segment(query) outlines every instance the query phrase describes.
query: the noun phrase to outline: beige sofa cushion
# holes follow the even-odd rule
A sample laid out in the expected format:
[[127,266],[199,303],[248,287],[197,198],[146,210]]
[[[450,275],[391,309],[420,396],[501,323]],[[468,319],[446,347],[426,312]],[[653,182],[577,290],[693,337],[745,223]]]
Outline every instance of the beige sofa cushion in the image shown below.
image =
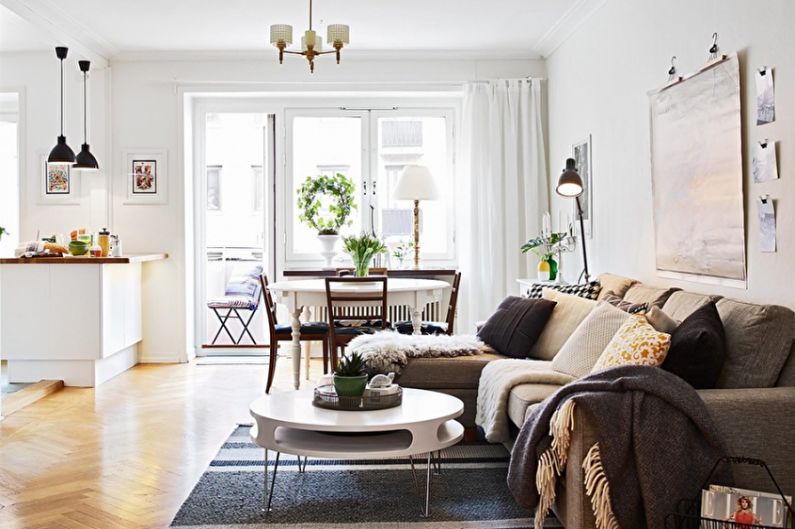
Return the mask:
[[775,305],[759,305],[725,298],[717,301],[717,308],[725,329],[727,349],[725,362],[718,383],[717,388],[762,388],[774,386],[789,355],[795,338],[795,315],[790,309]]
[[630,287],[638,282],[637,280],[623,276],[607,273],[602,273],[598,277],[601,287],[597,300],[601,300],[607,293],[611,291],[616,295],[623,298],[626,292]]
[[669,334],[673,333],[679,325],[678,321],[673,319],[657,306],[652,306],[650,310],[645,315],[647,320],[655,330]]
[[551,384],[521,384],[514,387],[509,394],[508,405],[508,414],[510,419],[517,427],[521,427],[524,423],[528,407],[542,401],[559,389],[562,386]]
[[529,357],[544,360],[552,360],[577,327],[597,304],[595,301],[545,288],[542,293],[543,297],[557,303],[544,329],[530,352]]
[[605,301],[601,301],[577,327],[552,361],[551,366],[553,370],[579,378],[588,374],[617,331],[631,315]]
[[668,299],[662,307],[662,310],[673,319],[681,322],[698,309],[711,302],[716,302],[721,299],[721,296],[715,295],[708,295],[684,291],[676,291],[670,295]]
[[655,305],[662,308],[672,294],[680,289],[676,288],[658,287],[638,283],[631,286],[626,292],[623,300],[636,304],[646,303],[650,306]]
[[488,362],[509,357],[494,353],[485,353],[479,355],[455,357],[449,358],[445,357],[431,358],[411,358],[396,381],[402,386],[423,389],[477,389],[482,370]]
[[795,387],[795,345],[794,343],[788,359],[782,369],[777,382],[775,386],[784,387]]

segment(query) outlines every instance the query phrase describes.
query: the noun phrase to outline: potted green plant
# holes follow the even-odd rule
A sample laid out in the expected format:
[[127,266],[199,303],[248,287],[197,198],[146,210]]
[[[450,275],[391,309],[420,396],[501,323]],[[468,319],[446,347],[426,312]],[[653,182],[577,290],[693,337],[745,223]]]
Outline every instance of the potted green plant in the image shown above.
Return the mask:
[[341,360],[335,370],[333,377],[334,387],[337,395],[342,396],[361,397],[365,390],[368,378],[364,368],[364,363],[360,354],[354,352]]
[[354,202],[355,186],[352,180],[339,172],[334,175],[319,175],[314,177],[308,176],[298,191],[297,205],[300,212],[299,219],[317,232],[322,248],[321,254],[326,260],[325,266],[331,269],[333,259],[336,254],[335,247],[339,238],[339,231],[341,227],[351,225],[350,214],[356,207]]
[[522,253],[527,253],[529,250],[539,258],[539,263],[537,268],[539,281],[553,281],[557,278],[558,268],[558,264],[554,257],[559,245],[565,240],[568,234],[561,232],[553,232],[546,235],[542,235],[528,240],[521,248]]
[[365,233],[360,234],[362,235],[346,237],[343,240],[344,251],[351,256],[355,269],[355,275],[358,277],[366,277],[369,273],[370,263],[375,256],[385,252],[386,248],[382,241]]
[[2,240],[3,235],[8,234],[8,230],[5,228],[1,226],[0,227],[0,240]]

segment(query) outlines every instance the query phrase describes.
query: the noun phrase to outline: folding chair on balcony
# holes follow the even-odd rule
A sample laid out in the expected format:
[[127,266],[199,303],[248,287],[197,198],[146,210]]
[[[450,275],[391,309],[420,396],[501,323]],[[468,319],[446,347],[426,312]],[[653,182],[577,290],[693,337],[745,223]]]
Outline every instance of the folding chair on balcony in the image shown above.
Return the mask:
[[[225,293],[223,297],[215,298],[208,301],[207,306],[213,311],[220,322],[220,326],[211,343],[215,345],[224,330],[234,345],[239,345],[247,334],[253,345],[258,344],[250,331],[249,326],[258,309],[262,293],[259,277],[263,270],[262,265],[254,265],[247,269],[234,272],[230,278],[225,288]],[[236,339],[227,325],[231,320],[238,320],[242,326],[242,330]],[[248,315],[240,312],[241,311],[249,311]]]

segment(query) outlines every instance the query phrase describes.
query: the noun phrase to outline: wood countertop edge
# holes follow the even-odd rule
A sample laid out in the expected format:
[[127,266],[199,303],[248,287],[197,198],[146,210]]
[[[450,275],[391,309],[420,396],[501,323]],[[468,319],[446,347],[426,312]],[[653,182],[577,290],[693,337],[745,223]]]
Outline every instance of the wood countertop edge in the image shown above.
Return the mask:
[[50,264],[73,265],[115,264],[124,264],[139,263],[166,259],[169,257],[167,253],[151,253],[149,254],[133,254],[120,257],[58,257],[24,258],[0,258],[0,264]]

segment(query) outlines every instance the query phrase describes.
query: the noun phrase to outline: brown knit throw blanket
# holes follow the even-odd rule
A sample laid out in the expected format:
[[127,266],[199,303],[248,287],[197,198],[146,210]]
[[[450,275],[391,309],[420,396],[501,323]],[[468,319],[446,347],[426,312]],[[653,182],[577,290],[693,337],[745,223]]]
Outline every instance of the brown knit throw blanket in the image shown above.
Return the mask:
[[583,462],[585,488],[595,515],[597,529],[663,529],[665,515],[675,511],[678,500],[694,498],[715,462],[727,452],[703,402],[692,387],[678,377],[660,369],[640,366],[625,366],[595,373],[563,387],[534,410],[524,424],[513,448],[507,484],[518,503],[528,510],[536,509],[536,528],[540,527],[554,502],[556,480],[565,469],[571,434],[578,426],[574,421],[574,408],[578,408],[595,428],[597,442],[593,444]]

